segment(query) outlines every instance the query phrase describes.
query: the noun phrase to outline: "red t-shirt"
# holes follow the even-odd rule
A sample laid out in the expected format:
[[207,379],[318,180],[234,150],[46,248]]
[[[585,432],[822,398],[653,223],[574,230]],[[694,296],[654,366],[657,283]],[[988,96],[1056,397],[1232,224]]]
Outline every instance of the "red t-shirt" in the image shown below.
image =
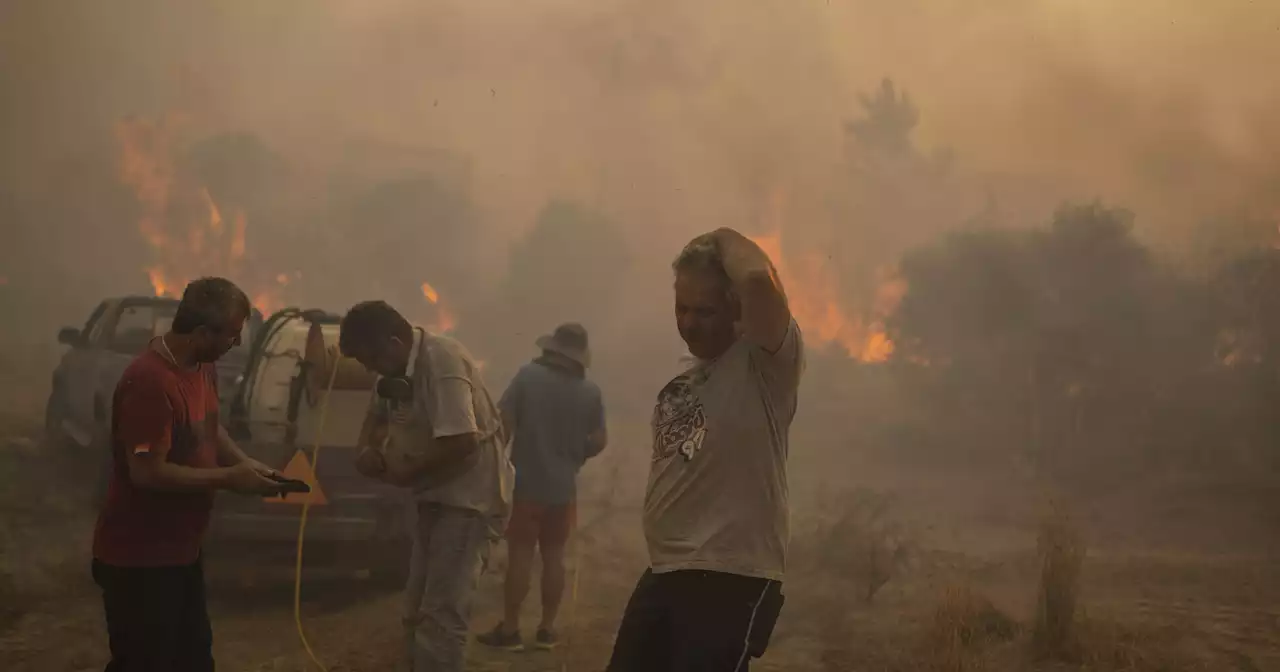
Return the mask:
[[191,564],[197,560],[213,503],[213,492],[178,493],[144,489],[135,485],[129,477],[125,451],[141,446],[169,446],[167,461],[186,466],[204,468],[218,467],[217,446],[218,399],[213,365],[202,364],[194,369],[181,369],[150,348],[128,365],[114,392],[112,412],[112,473],[106,499],[96,525],[93,548],[94,557],[105,564],[126,567],[159,567]]

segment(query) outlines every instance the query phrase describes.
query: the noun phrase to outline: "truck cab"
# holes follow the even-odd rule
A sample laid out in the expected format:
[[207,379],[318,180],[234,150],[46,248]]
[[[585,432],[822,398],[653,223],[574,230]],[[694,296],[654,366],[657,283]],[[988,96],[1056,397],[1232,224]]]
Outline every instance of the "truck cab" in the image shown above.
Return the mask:
[[[115,386],[131,361],[145,350],[154,338],[167,332],[179,305],[179,300],[163,297],[125,296],[103,300],[90,314],[82,328],[66,327],[58,333],[58,341],[68,347],[53,373],[50,395],[46,405],[45,429],[55,443],[87,450],[104,441],[110,430],[111,406]],[[225,409],[237,387],[239,378],[247,360],[248,344],[262,322],[262,314],[255,310],[247,322],[241,345],[234,348],[217,363],[220,402]]]

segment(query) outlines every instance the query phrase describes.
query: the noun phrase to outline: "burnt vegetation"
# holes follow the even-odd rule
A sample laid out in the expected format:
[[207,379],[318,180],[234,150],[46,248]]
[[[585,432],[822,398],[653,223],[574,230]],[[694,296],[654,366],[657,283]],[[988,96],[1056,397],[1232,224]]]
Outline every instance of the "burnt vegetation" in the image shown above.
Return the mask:
[[896,348],[893,363],[910,383],[914,401],[930,409],[933,436],[919,437],[925,451],[944,441],[955,458],[968,459],[989,450],[1014,447],[1041,473],[1069,480],[1096,479],[1099,459],[1114,467],[1108,475],[1127,479],[1133,469],[1195,468],[1224,463],[1275,466],[1278,422],[1272,410],[1279,399],[1280,327],[1275,303],[1280,291],[1280,252],[1258,248],[1201,276],[1183,272],[1160,260],[1134,236],[1131,213],[1094,203],[1062,206],[1047,226],[1024,229],[982,229],[957,232],[907,253],[900,268],[909,289],[887,324]]
[[[823,577],[822,587],[807,597],[822,638],[824,669],[855,669],[873,659],[888,669],[980,670],[1027,669],[1154,670],[1199,669],[1198,635],[1181,626],[1098,608],[1100,577],[1115,571],[1115,559],[1087,557],[1098,538],[1120,538],[1131,515],[1139,528],[1170,529],[1177,542],[1195,548],[1199,533],[1187,513],[1222,529],[1251,526],[1250,516],[1274,501],[1280,434],[1280,259],[1274,224],[1228,214],[1205,222],[1187,255],[1152,243],[1142,233],[1162,228],[1131,210],[1098,200],[1067,201],[1038,220],[999,203],[1000,184],[974,200],[974,183],[942,153],[927,157],[910,139],[920,115],[908,96],[888,82],[863,99],[863,116],[845,126],[853,185],[838,198],[862,233],[902,250],[895,269],[906,290],[884,322],[895,351],[884,363],[853,362],[814,346],[804,389],[806,425],[843,429],[837,444],[857,453],[846,473],[825,462],[818,479],[846,487],[847,473],[878,462],[913,467],[910,479],[941,473],[981,483],[992,506],[969,520],[1010,522],[1025,533],[1022,556],[991,560],[999,569],[966,567],[978,556],[949,551],[907,522],[932,494],[922,485],[915,497],[859,493],[839,499],[819,494],[812,518],[797,528],[798,571]],[[882,632],[860,636],[900,609],[913,614],[904,646],[915,654],[892,654]],[[1019,576],[1011,594],[991,576]],[[1046,516],[1033,513],[1037,500],[1055,502]],[[856,286],[865,280],[843,273],[841,279]],[[993,602],[984,591],[1004,592]]]
[[945,150],[926,155],[911,138],[921,115],[908,94],[886,79],[876,91],[862,97],[862,112],[845,126],[851,181],[835,199],[849,224],[834,233],[846,296],[857,295],[875,266],[866,258],[867,236],[883,247],[901,249],[896,269],[907,290],[884,322],[895,352],[884,366],[855,366],[854,382],[832,383],[821,370],[809,384],[829,394],[833,385],[868,410],[855,431],[858,445],[933,460],[1015,460],[1059,485],[1098,488],[1121,485],[1141,473],[1215,468],[1272,469],[1280,462],[1280,418],[1273,411],[1280,399],[1280,255],[1274,227],[1251,216],[1225,214],[1203,223],[1188,255],[1153,246],[1139,232],[1160,229],[1160,222],[1141,222],[1140,214],[1096,199],[1061,203],[1045,220],[1021,219],[1024,208],[1001,207],[1002,195],[1018,193],[1018,187],[966,175]]

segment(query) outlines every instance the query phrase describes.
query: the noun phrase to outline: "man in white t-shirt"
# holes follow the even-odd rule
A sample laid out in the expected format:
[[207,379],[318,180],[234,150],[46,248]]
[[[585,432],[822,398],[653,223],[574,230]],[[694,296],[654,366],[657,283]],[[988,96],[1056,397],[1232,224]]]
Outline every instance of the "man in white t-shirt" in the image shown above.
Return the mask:
[[354,305],[341,322],[339,349],[379,376],[378,391],[363,430],[356,468],[366,476],[412,490],[417,505],[404,617],[407,662],[413,672],[459,672],[463,670],[471,600],[490,547],[500,534],[510,510],[514,473],[501,416],[480,375],[477,364],[465,348],[455,340],[414,327],[389,305],[377,300]]
[[640,579],[627,606],[608,668],[609,672],[742,672],[752,659],[763,655],[782,606],[781,586],[789,537],[787,476],[788,434],[797,403],[797,388],[804,364],[801,336],[772,263],[757,245],[732,229],[720,229],[690,241],[674,263],[676,324],[695,361],[659,392],[653,416],[653,455],[645,500],[644,523],[651,566]]

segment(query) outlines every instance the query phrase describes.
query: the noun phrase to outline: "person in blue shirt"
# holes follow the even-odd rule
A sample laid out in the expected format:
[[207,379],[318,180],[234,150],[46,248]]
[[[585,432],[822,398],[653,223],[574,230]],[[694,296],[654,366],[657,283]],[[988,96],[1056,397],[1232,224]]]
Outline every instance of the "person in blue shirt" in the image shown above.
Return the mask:
[[542,554],[542,618],[535,634],[534,647],[548,651],[557,645],[555,622],[565,587],[565,549],[576,522],[576,475],[585,462],[601,453],[607,442],[604,405],[599,387],[585,377],[590,361],[587,332],[580,324],[567,323],[535,341],[542,353],[518,371],[499,402],[503,420],[513,438],[512,457],[516,470],[513,510],[507,527],[508,565],[505,581],[505,610],[503,622],[477,638],[482,644],[511,651],[524,650],[519,619],[522,604],[529,590],[535,551]]

